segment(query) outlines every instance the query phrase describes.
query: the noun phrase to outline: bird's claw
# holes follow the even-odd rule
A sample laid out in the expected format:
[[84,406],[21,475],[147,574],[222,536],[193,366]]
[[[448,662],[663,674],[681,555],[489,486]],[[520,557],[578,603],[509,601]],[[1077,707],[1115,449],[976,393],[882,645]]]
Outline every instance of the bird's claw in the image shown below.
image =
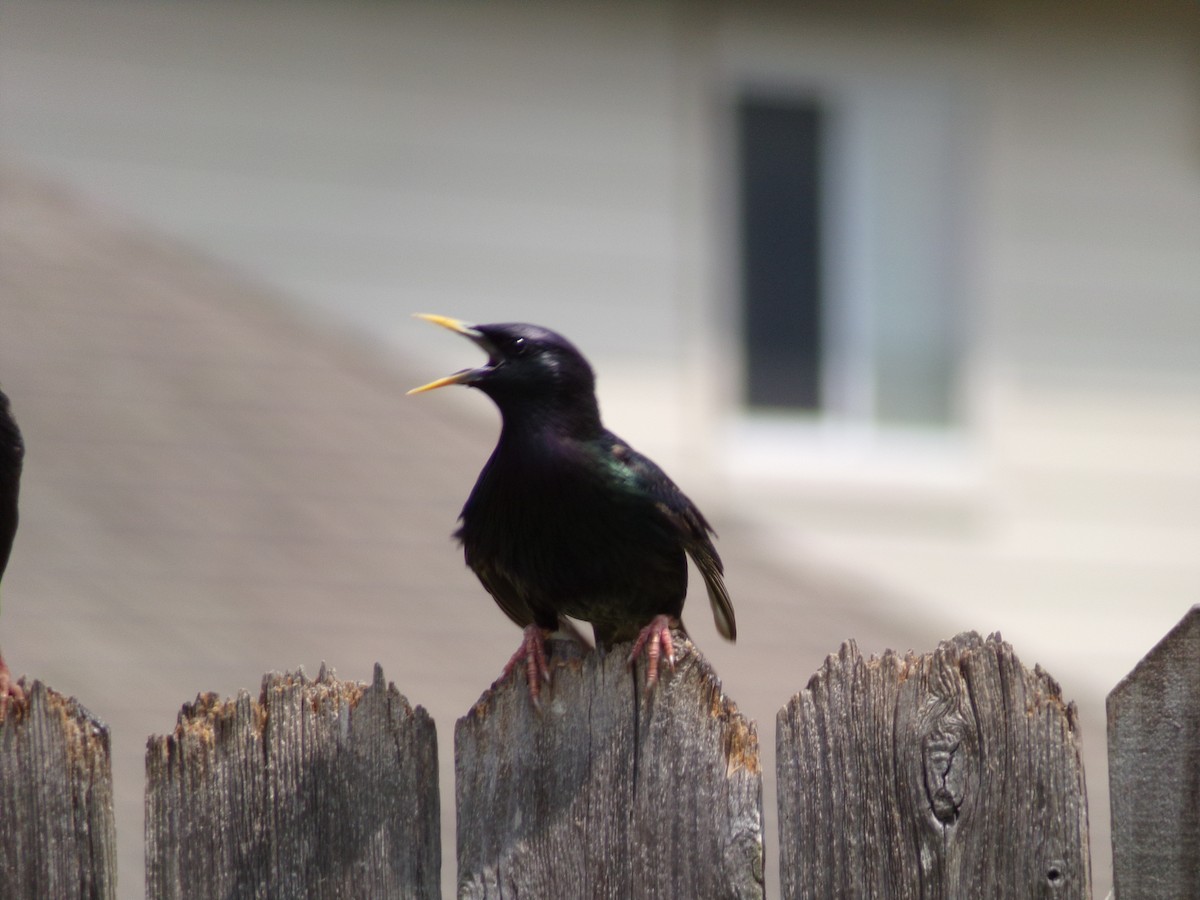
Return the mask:
[[668,616],[660,614],[641,630],[634,644],[627,662],[631,666],[645,648],[647,663],[646,692],[651,693],[658,679],[658,665],[661,658],[665,658],[672,672],[675,670],[676,658],[673,640],[671,635],[672,619]]
[[540,686],[543,681],[548,685],[551,681],[551,677],[546,650],[546,633],[536,625],[530,625],[525,628],[521,644],[505,666],[501,675],[502,680],[508,678],[518,667],[523,665],[531,700],[535,708],[540,708]]
[[17,681],[12,679],[10,671],[0,656],[0,721],[6,717],[11,702],[19,703],[24,700],[25,695],[21,684]]

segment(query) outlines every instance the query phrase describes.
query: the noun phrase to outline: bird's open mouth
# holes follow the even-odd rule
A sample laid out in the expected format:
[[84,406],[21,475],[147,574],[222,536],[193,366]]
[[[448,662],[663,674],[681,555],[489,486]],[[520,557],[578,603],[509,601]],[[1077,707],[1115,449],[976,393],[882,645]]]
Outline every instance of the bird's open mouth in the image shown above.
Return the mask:
[[500,355],[485,334],[472,326],[459,320],[443,316],[430,314],[414,314],[415,317],[443,327],[469,338],[489,355],[488,363],[480,367],[464,369],[408,391],[409,396],[449,385],[460,384],[470,384],[494,369],[500,359]]

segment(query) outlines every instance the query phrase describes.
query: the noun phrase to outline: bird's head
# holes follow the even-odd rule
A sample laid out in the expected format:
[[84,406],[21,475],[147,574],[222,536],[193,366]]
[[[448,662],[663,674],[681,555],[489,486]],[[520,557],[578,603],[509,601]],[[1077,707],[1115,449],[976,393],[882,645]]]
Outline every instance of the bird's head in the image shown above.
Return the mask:
[[521,323],[472,325],[442,316],[420,314],[416,316],[469,338],[488,354],[485,365],[462,370],[409,391],[415,394],[454,384],[461,384],[481,390],[494,400],[507,422],[528,416],[599,427],[599,415],[594,393],[595,383],[591,366],[574,345],[557,333],[539,326]]

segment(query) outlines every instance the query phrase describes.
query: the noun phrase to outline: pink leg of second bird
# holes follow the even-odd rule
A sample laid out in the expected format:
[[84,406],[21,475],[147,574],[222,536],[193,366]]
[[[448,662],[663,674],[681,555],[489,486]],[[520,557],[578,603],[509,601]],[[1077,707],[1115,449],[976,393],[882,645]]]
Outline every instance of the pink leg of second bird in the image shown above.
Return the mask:
[[10,670],[0,654],[0,720],[7,712],[10,700],[21,701],[24,697],[24,693],[19,683],[12,679]]
[[504,667],[501,678],[505,679],[519,666],[523,665],[531,699],[535,707],[540,707],[540,688],[543,681],[549,683],[551,679],[546,650],[547,632],[535,625],[530,625],[525,628],[521,645]]
[[628,660],[629,664],[633,663],[645,647],[647,664],[646,691],[652,691],[658,679],[658,665],[660,658],[665,658],[673,672],[676,660],[671,633],[673,621],[669,616],[659,614],[640,631]]

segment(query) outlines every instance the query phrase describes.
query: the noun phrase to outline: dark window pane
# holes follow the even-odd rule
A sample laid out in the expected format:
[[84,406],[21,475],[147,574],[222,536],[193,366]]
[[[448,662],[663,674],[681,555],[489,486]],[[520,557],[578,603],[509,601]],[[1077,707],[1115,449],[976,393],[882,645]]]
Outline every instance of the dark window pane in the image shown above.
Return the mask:
[[820,174],[821,114],[814,103],[746,98],[738,104],[738,125],[741,192],[743,326],[746,343],[746,400],[751,406],[814,410],[821,409],[822,323],[820,252]]

